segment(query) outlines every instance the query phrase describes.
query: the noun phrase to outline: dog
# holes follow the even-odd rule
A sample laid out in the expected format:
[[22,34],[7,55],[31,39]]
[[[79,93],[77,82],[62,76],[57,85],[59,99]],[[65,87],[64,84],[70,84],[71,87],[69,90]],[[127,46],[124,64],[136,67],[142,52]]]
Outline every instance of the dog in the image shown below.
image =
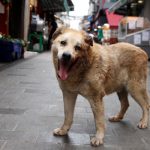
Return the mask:
[[96,132],[95,136],[91,140],[91,146],[98,146],[103,143],[104,134],[105,130],[104,115],[104,110],[103,97],[111,93],[116,92],[120,100],[121,108],[118,114],[110,118],[109,117],[109,121],[116,122],[122,120],[129,106],[128,98],[128,94],[130,94],[140,106],[142,110],[142,117],[138,125],[139,128],[143,129],[148,127],[149,109],[149,96],[148,96],[146,83],[147,77],[147,71],[148,57],[146,53],[140,48],[128,43],[123,43],[123,42],[106,46],[104,46],[94,43],[92,39],[86,32],[68,28],[62,27],[57,29],[53,36],[52,52],[54,67],[56,71],[56,75],[61,89],[63,94],[64,108],[64,112],[65,116],[63,125],[61,127],[54,130],[54,135],[62,136],[67,134],[73,122],[73,116],[76,99],[78,94],[79,94],[86,98],[89,102],[91,106],[94,116],[96,127]]

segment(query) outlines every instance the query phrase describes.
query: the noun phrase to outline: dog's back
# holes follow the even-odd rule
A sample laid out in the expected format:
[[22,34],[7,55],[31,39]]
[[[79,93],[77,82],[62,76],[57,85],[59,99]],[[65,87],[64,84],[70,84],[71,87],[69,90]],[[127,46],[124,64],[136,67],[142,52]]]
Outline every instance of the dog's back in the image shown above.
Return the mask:
[[[97,44],[94,44],[93,51],[94,55],[93,67],[91,67],[87,74],[87,80],[91,80],[94,76],[95,80],[97,77],[97,87],[102,77],[104,81],[104,82],[103,86],[106,94],[110,94],[110,93],[119,91],[122,88],[128,85],[129,81],[133,80],[136,81],[143,82],[144,86],[146,83],[147,75],[147,71],[148,67],[147,66],[148,58],[146,53],[141,49],[140,48],[130,44],[126,43],[117,43],[119,44],[115,44],[108,46],[101,46]],[[97,68],[98,66],[99,70],[97,72]]]

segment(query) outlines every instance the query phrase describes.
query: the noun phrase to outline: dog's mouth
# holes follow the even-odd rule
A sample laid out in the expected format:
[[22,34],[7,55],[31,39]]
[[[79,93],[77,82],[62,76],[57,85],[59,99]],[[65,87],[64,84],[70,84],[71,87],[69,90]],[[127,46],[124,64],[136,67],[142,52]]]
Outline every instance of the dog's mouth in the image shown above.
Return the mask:
[[71,71],[71,69],[72,71],[74,67],[78,60],[78,59],[66,61],[67,60],[60,59],[62,60],[58,60],[58,77],[62,80],[66,80],[68,78],[69,74]]

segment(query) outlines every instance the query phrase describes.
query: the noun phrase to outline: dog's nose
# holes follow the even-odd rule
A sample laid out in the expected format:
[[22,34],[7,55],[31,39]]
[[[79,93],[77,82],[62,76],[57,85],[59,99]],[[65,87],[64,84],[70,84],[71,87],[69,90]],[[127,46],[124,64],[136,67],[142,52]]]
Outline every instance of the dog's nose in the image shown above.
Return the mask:
[[65,61],[69,61],[71,58],[71,54],[66,52],[65,51],[62,55],[62,59],[67,60]]

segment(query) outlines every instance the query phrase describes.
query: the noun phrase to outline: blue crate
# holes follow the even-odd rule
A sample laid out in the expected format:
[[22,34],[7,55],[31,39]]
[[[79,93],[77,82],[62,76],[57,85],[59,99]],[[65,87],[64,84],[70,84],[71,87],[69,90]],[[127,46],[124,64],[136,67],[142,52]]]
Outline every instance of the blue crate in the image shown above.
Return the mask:
[[10,49],[10,47],[11,43],[5,40],[0,40],[0,61],[3,62],[8,62],[14,60],[14,58],[13,49]]
[[21,58],[22,50],[22,46],[21,44],[17,42],[13,42],[4,40],[0,40],[0,61],[3,62],[8,62]]
[[22,45],[19,43],[15,42],[16,43],[13,43],[12,47],[13,45],[13,50],[15,54],[15,59],[17,59],[21,58],[22,52]]

